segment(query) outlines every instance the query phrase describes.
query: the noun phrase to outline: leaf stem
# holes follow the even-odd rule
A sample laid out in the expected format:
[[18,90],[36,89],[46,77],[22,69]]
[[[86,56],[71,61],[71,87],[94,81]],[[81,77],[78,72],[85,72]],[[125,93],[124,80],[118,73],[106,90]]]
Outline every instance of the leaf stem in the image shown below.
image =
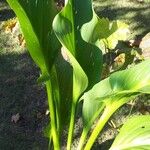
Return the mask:
[[76,110],[76,104],[73,102],[72,101],[71,114],[70,122],[68,135],[67,144],[67,150],[71,150],[72,138],[73,138],[74,126],[75,122]]
[[51,81],[49,80],[47,81],[46,82],[46,87],[47,91],[48,101],[50,112],[51,126],[52,138],[53,140],[54,150],[60,150],[59,138],[56,125],[56,120],[55,109],[54,105],[55,107],[52,94],[53,91],[52,90]]
[[[81,150],[82,149],[88,134],[90,130],[93,123],[91,122],[94,122],[95,119],[91,119],[93,120],[90,120],[90,122],[84,124],[83,130],[81,135],[77,150]],[[92,117],[97,118],[97,115],[98,117],[100,113],[104,110],[105,106],[105,104],[102,104],[101,108],[96,112],[95,117],[94,116]]]
[[83,146],[87,136],[89,130],[85,130],[87,129],[83,130],[83,131],[80,138],[79,144],[77,150],[81,150]]
[[104,126],[112,115],[118,108],[124,104],[124,102],[120,100],[118,101],[116,101],[107,105],[106,106],[103,113],[98,122],[96,125],[96,126],[93,131],[89,139],[88,140],[86,145],[85,146],[84,150],[90,150],[95,141],[99,134],[102,130]]
[[51,82],[54,98],[53,99],[55,107],[56,125],[59,138],[61,133],[60,120],[60,99],[59,90],[59,86],[58,81],[57,74],[55,66],[53,66],[50,73],[51,78]]

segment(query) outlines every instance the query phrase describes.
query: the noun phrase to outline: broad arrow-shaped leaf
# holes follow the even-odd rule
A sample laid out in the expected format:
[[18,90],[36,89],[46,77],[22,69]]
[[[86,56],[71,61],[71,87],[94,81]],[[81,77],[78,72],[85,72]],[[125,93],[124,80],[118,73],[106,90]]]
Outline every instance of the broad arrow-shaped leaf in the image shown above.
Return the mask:
[[[62,11],[55,17],[53,24],[53,28],[57,36],[62,44],[76,59],[80,65],[83,69],[87,76],[89,81],[89,86],[91,87],[100,80],[100,77],[102,65],[102,54],[98,47],[95,46],[86,42],[94,38],[93,30],[96,25],[96,23],[95,23],[98,19],[94,12],[93,12],[91,0],[81,0],[83,1],[77,0],[68,0],[67,2],[66,0],[66,5]],[[91,22],[90,26],[87,31],[80,31],[83,24],[88,23],[86,22]],[[83,40],[81,36],[81,32],[84,32],[86,37],[89,37],[83,41]],[[94,22],[93,20],[94,17]]]
[[114,141],[110,149],[108,150],[149,150],[150,148],[150,115],[147,115],[143,116],[135,116],[129,119],[123,126],[120,131],[120,132]]
[[54,4],[53,0],[7,0],[7,1],[16,14],[19,20],[26,42],[29,51],[33,59],[40,68],[42,72],[43,77],[42,75],[43,80],[47,79],[49,75],[48,73],[50,70],[54,61],[56,53],[60,47],[60,45],[53,32],[52,27],[52,23],[53,19],[57,12]]
[[[81,27],[86,23],[92,21],[92,20],[94,16],[96,21],[97,17],[93,12],[91,0],[68,0],[66,1],[65,2],[65,6],[62,10],[55,18],[53,22],[53,28],[55,32],[63,47],[63,51],[66,60],[71,67],[72,68],[70,77],[66,76],[65,75],[65,79],[60,81],[61,89],[61,91],[67,88],[66,87],[66,86],[70,86],[71,90],[69,90],[70,92],[69,98],[68,99],[68,94],[66,95],[61,93],[61,94],[62,103],[64,103],[61,107],[65,107],[64,106],[67,100],[67,99],[72,101],[71,102],[69,106],[65,106],[66,110],[70,108],[71,104],[72,105],[71,111],[72,110],[71,120],[73,120],[74,118],[73,117],[75,113],[75,109],[77,105],[78,100],[82,93],[86,90],[87,86],[90,88],[96,83],[100,81],[100,78],[102,66],[102,53],[100,49],[96,46],[87,42],[89,42],[89,40],[83,39],[81,36],[81,32],[83,32],[87,33],[86,36],[88,36],[90,40],[94,38],[93,29],[96,24],[95,25],[93,21],[91,24],[91,28],[89,28],[88,32],[86,31],[81,31]],[[71,140],[71,132],[73,125],[71,125],[73,122],[71,121],[69,135],[68,142],[69,143],[67,147],[68,149],[70,148]],[[62,82],[67,81],[67,85]],[[70,71],[66,71],[69,72],[70,74]]]
[[86,133],[90,128],[92,124],[97,117],[101,112],[106,105],[106,108],[109,104],[111,107],[111,103],[117,102],[121,101],[119,105],[122,103],[122,105],[127,102],[132,98],[137,95],[141,93],[145,93],[149,94],[150,92],[150,60],[147,60],[127,70],[117,72],[111,75],[107,78],[98,83],[90,90],[83,95],[82,98],[84,100],[83,109],[83,120],[85,125],[84,129]]

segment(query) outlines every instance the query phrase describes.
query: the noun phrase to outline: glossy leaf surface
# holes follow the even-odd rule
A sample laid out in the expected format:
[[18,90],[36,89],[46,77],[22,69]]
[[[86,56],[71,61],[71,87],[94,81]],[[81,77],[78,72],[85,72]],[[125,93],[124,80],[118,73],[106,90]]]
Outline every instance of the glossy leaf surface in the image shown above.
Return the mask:
[[91,126],[93,122],[103,109],[105,104],[106,106],[112,104],[110,103],[121,100],[122,101],[121,103],[123,104],[129,101],[131,96],[132,97],[133,97],[140,94],[141,93],[150,93],[150,70],[149,66],[150,64],[150,60],[147,60],[127,70],[117,72],[111,75],[110,76],[110,77],[103,80],[97,84],[90,90],[83,95],[82,99],[84,100],[83,109],[83,118],[85,126],[85,129],[87,126]]
[[[91,88],[94,84],[100,81],[100,77],[102,68],[102,53],[100,49],[96,46],[87,42],[89,42],[89,40],[83,40],[83,37],[81,37],[81,32],[85,32],[80,28],[86,23],[89,22],[96,16],[94,12],[93,12],[91,0],[84,0],[82,1],[78,0],[74,1],[70,0],[66,0],[68,1],[65,1],[65,6],[62,10],[55,18],[53,22],[53,28],[55,32],[56,35],[61,43],[63,47],[63,51],[65,60],[70,64],[71,69],[71,73],[70,77],[65,79],[66,80],[68,81],[67,85],[66,84],[61,84],[65,81],[60,81],[62,89],[64,89],[68,84],[69,87],[70,86],[71,91],[69,90],[71,94],[69,98],[64,95],[62,97],[62,103],[67,100],[71,101],[71,111],[70,124],[68,136],[67,149],[70,149],[71,145],[72,136],[76,109],[79,98],[82,94],[87,88]],[[89,28],[88,32],[86,31],[85,30],[86,35],[85,36],[90,38],[88,39],[90,39],[94,38],[93,34],[89,33],[93,30],[93,26],[96,26],[96,24],[91,23],[91,28]],[[66,111],[69,107],[70,109],[70,104],[66,107]],[[69,114],[68,117],[70,116]]]
[[102,65],[102,54],[98,47],[95,46],[86,42],[89,42],[89,40],[84,41],[81,36],[81,32],[85,32],[86,33],[85,37],[90,37],[89,39],[95,38],[93,37],[95,36],[91,33],[93,29],[92,29],[95,24],[91,25],[91,29],[90,27],[87,33],[87,31],[82,31],[81,28],[85,23],[89,22],[95,17],[95,13],[93,12],[91,0],[85,0],[81,1],[77,0],[76,1],[68,0],[66,3],[66,5],[62,11],[56,16],[53,23],[53,27],[56,34],[58,38],[62,44],[66,49],[66,51],[68,50],[78,62],[87,76],[90,88],[92,86],[100,80],[101,69]]
[[110,149],[108,150],[149,150],[150,148],[150,116],[148,115],[144,115],[146,116],[136,116],[132,118],[129,119],[123,126],[120,131],[120,132],[114,141]]

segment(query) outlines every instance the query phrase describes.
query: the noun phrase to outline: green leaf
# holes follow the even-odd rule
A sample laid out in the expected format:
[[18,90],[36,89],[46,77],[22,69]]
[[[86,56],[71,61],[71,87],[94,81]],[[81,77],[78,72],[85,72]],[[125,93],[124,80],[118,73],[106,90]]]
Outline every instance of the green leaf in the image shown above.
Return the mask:
[[[97,117],[103,109],[105,106],[104,102],[102,101],[104,97],[106,97],[110,92],[110,94],[112,93],[111,88],[110,88],[108,79],[104,79],[106,80],[103,80],[103,82],[98,83],[100,88],[97,88],[96,84],[92,89],[85,93],[84,94],[81,99],[85,100],[83,102],[83,108],[82,117],[83,115],[84,128],[90,127],[89,128],[89,130],[91,126]],[[101,102],[100,100],[99,100],[101,96],[102,96]]]
[[52,23],[53,19],[57,12],[55,7],[54,4],[53,0],[7,0],[7,1],[16,14],[20,23],[21,28],[23,32],[27,46],[28,49],[33,59],[40,68],[42,72],[42,77],[38,80],[43,81],[44,81],[48,79],[49,77],[49,72],[53,64],[56,55],[58,50],[60,47],[60,45],[53,32],[52,27]]
[[[88,85],[89,89],[91,87],[96,83],[100,81],[100,77],[102,68],[102,53],[100,49],[96,46],[87,42],[89,42],[89,40],[84,41],[82,36],[81,38],[81,32],[83,32],[88,33],[85,35],[89,37],[89,39],[95,38],[94,37],[92,33],[86,31],[82,31],[81,27],[86,23],[91,21],[95,15],[93,11],[91,0],[81,0],[83,1],[78,0],[74,1],[70,0],[67,0],[65,6],[62,10],[55,18],[53,22],[53,28],[55,32],[56,35],[61,43],[63,47],[63,52],[65,56],[64,59],[70,64],[71,74],[71,75],[68,79],[68,74],[65,79],[66,81],[67,79],[67,85],[66,84],[61,84],[65,81],[61,80],[60,82],[62,91],[67,86],[71,87],[70,88],[67,92],[70,91],[71,95],[69,95],[69,99],[68,98],[68,93],[67,96],[63,95],[62,101],[64,109],[68,110],[69,109],[71,104],[71,115],[67,116],[71,118],[70,121],[70,126],[69,128],[67,149],[70,149],[73,130],[75,113],[77,105],[79,98],[86,89]],[[67,100],[71,101],[67,107],[65,105]],[[95,24],[94,23],[91,27],[91,32],[93,27],[93,26],[97,25]],[[66,71],[70,73],[70,70]],[[62,93],[64,92],[59,91]]]
[[129,28],[128,25],[123,22],[118,20],[116,21],[111,22],[107,19],[109,18],[100,18],[98,22],[97,28],[96,33],[97,31],[97,35],[99,35],[99,41],[100,39],[99,43],[100,45],[104,44],[106,48],[110,49],[114,49],[118,43],[118,41],[123,41],[127,40],[128,36],[130,32],[128,28]]
[[120,131],[120,132],[114,141],[110,149],[108,150],[149,150],[150,148],[150,115],[147,115],[143,116],[135,116],[129,119],[123,126]]
[[48,125],[44,128],[43,133],[45,137],[50,138],[51,138],[51,124],[49,122]]
[[105,53],[105,47],[109,49],[114,49],[118,43],[118,41],[123,41],[127,40],[129,33],[128,25],[121,21],[116,21],[110,22],[108,18],[98,18],[94,12],[92,20],[90,22],[86,23],[82,26],[81,35],[82,33],[82,38],[86,41],[91,42],[89,43],[95,44],[100,48],[102,49],[103,53]]
[[[84,72],[78,63],[69,51],[65,50],[65,48],[63,48],[62,47],[61,52],[56,60],[56,68],[58,79],[59,88],[60,92],[61,114],[63,117],[62,116],[62,121],[66,120],[68,115],[66,111],[69,111],[70,113],[71,102],[76,103],[78,99],[81,94],[86,89],[87,85],[87,78]],[[63,56],[64,55],[66,56]],[[67,58],[64,58],[65,57]]]
[[[81,1],[77,0],[76,1],[68,0],[66,3],[66,5],[62,11],[55,17],[53,24],[53,28],[58,38],[64,47],[74,56],[88,77],[89,85],[89,87],[91,87],[96,83],[100,81],[100,77],[102,65],[102,54],[98,47],[86,42],[90,42],[89,40],[93,39],[94,37],[93,31],[93,27],[97,25],[92,22],[91,22],[91,26],[89,28],[88,32],[86,31],[88,30],[84,31],[80,28],[86,23],[91,21],[96,16],[94,12],[93,12],[91,0],[85,0]],[[82,37],[81,36],[81,31],[86,36]],[[82,40],[86,37],[88,37],[88,40]]]
[[127,102],[132,98],[142,93],[146,93],[149,94],[150,92],[150,69],[149,64],[150,66],[150,60],[147,60],[129,69],[122,71],[117,72],[111,75],[107,78],[98,83],[90,90],[83,95],[82,98],[84,100],[83,105],[83,112],[84,130],[91,129],[87,127],[93,126],[92,125],[92,124],[97,117],[101,112],[105,106],[112,105],[110,104],[116,101],[116,102],[121,101],[122,105]]
[[85,23],[82,27],[81,33],[83,38],[85,41],[89,41],[91,43],[96,43],[97,41],[97,40],[109,37],[114,31],[113,32],[111,28],[110,30],[110,22],[107,18],[105,19],[106,18],[101,18],[101,19],[97,17],[97,16],[93,11],[93,17],[91,21],[87,23]]
[[62,48],[62,53],[65,53],[65,58],[61,59],[58,58],[58,60],[56,64],[57,74],[58,72],[58,78],[60,93],[60,101],[59,110],[60,125],[62,129],[66,123],[68,124],[70,118],[70,123],[68,135],[69,144],[67,149],[70,149],[71,145],[72,136],[73,134],[74,122],[76,111],[76,107],[78,100],[80,96],[85,90],[87,88],[88,80],[86,75],[76,60],[69,51],[64,48]]
[[111,30],[110,28],[110,34],[106,39],[106,36],[104,40],[103,38],[104,43],[105,43],[107,48],[112,49],[114,49],[118,43],[118,41],[123,41],[127,40],[129,33],[128,25],[120,21],[115,21],[111,23],[110,26]]

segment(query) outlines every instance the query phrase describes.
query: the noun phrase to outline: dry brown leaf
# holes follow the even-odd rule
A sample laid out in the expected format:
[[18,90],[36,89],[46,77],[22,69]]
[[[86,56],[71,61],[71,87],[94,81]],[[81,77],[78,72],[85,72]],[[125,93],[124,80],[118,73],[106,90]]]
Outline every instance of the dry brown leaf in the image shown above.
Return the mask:
[[7,32],[12,32],[14,27],[15,27],[17,23],[17,19],[16,18],[12,18],[14,19],[11,19],[5,22],[4,26],[3,24],[3,28],[7,34]]
[[20,118],[20,114],[18,113],[14,115],[12,115],[11,120],[11,122],[16,123],[18,122]]
[[25,47],[26,43],[25,45],[25,40],[23,35],[21,34],[18,35],[18,40],[19,44],[21,47]]

